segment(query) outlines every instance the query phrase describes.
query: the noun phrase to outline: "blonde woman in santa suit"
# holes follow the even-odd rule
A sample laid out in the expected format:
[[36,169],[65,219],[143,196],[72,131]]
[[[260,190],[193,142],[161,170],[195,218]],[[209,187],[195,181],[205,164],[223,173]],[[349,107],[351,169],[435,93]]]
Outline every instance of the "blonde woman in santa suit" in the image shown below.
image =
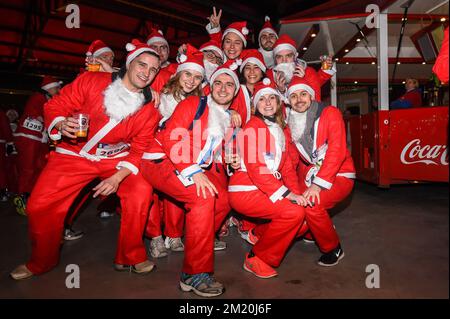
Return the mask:
[[261,278],[268,278],[276,276],[278,272],[272,267],[278,267],[286,252],[304,220],[305,214],[303,205],[307,205],[308,201],[301,195],[297,177],[288,152],[289,143],[289,135],[286,129],[281,108],[281,100],[274,86],[266,79],[256,85],[253,103],[256,109],[255,114],[238,135],[239,154],[241,166],[231,177],[228,188],[231,207],[244,216],[268,219],[271,221],[267,224],[261,225],[266,230],[258,237],[250,235],[254,245],[246,257],[243,268]]
[[[184,251],[184,246],[181,238],[183,234],[184,218],[184,211],[176,201],[161,193],[154,195],[154,201],[150,213],[146,229],[146,236],[152,239],[150,245],[150,252],[153,258],[161,258],[168,256],[168,250],[175,251]],[[171,117],[179,102],[190,96],[202,96],[202,91],[201,86],[204,76],[203,53],[194,48],[189,44],[187,44],[185,53],[179,57],[180,63],[175,74],[163,88],[161,92],[159,110],[161,117],[159,124],[159,130],[164,127],[167,120]],[[158,161],[165,155],[157,152],[150,152],[143,157]],[[165,241],[162,236],[162,225],[164,225],[164,229]],[[153,139],[152,144],[157,143]]]

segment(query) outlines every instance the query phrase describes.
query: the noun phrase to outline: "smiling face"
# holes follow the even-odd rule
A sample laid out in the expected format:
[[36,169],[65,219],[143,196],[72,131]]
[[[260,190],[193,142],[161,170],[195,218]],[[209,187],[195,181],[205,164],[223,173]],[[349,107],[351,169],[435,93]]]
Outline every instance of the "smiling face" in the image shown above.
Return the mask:
[[272,51],[274,45],[277,39],[277,37],[274,33],[263,31],[260,37],[260,45],[264,50],[268,51]]
[[154,55],[144,52],[134,59],[129,65],[126,73],[123,80],[126,87],[130,90],[135,92],[141,90],[152,82],[154,78],[158,72],[160,67],[160,63],[159,58]]
[[224,38],[222,46],[224,52],[228,59],[232,60],[238,58],[242,52],[244,45],[242,39],[236,34],[232,32],[228,32]]
[[307,111],[310,107],[313,100],[314,100],[311,95],[306,91],[301,89],[294,92],[289,95],[289,99],[292,109],[299,113],[303,113]]
[[212,90],[211,94],[213,99],[217,104],[229,107],[234,97],[235,93],[236,85],[233,79],[230,75],[224,73],[217,76],[212,84]]
[[265,94],[261,96],[257,102],[257,109],[263,116],[267,116],[269,117],[275,115],[279,105],[278,100],[275,94]]
[[181,72],[179,80],[179,83],[182,89],[186,94],[190,93],[196,89],[199,86],[203,79],[203,75],[199,72],[194,70],[185,70]]
[[246,81],[246,84],[254,84],[258,82],[262,79],[263,75],[263,72],[256,64],[249,62],[244,66],[243,73],[243,75]]

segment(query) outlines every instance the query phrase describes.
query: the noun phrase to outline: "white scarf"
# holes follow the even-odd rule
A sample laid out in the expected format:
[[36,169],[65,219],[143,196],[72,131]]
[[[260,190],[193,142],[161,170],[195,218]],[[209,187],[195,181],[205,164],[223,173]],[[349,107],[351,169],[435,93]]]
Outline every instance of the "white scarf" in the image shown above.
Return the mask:
[[274,62],[273,51],[269,51],[265,50],[264,49],[260,47],[258,50],[263,56],[265,64],[268,70],[274,67]]
[[[160,103],[159,108],[158,108],[160,113],[163,117],[160,122],[160,125],[166,121],[171,117],[177,106],[179,102],[174,98],[173,94],[161,94],[160,97]],[[180,94],[181,100],[185,99],[185,97],[181,95]]]
[[108,86],[104,92],[104,107],[106,115],[118,122],[135,113],[143,106],[145,99],[143,93],[138,93],[129,91],[124,85],[121,79],[118,78]]
[[225,135],[226,131],[231,125],[231,119],[229,114],[223,107],[219,105],[213,100],[211,96],[208,96],[208,100],[207,103],[209,108],[208,119],[208,136],[221,138],[222,140]]
[[295,143],[299,142],[299,141],[303,134],[305,130],[307,117],[307,112],[300,113],[291,108],[289,117],[288,121],[288,125],[291,131],[291,135],[293,140]]

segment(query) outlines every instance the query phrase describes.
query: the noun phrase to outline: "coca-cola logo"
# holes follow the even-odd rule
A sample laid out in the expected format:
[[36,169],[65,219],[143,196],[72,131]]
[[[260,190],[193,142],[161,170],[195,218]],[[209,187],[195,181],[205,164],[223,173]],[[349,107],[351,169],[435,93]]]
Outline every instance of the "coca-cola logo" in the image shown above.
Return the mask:
[[433,145],[435,146],[427,145],[421,146],[421,139],[414,139],[407,144],[403,149],[400,156],[401,162],[408,165],[411,164],[421,163],[437,165],[448,165],[448,154],[446,145]]

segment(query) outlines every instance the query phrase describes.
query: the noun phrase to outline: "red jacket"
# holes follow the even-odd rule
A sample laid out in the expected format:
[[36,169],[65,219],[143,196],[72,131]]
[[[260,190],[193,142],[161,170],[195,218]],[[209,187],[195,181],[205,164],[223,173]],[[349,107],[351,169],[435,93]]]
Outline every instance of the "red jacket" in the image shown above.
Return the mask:
[[150,86],[151,86],[152,89],[159,93],[163,90],[162,89],[165,85],[169,81],[172,74],[167,68],[162,68],[158,73],[153,81]]
[[447,83],[449,80],[449,28],[447,27],[444,32],[444,39],[438,56],[433,67],[433,71],[438,77],[442,82]]
[[43,107],[46,102],[47,104],[47,97],[42,93],[34,93],[28,100],[23,113],[19,121],[17,131],[13,134],[16,138],[21,137],[25,138],[41,143],[47,143],[47,137],[45,132]]
[[[238,152],[241,158],[241,168],[230,177],[228,192],[250,191],[258,189],[267,195],[273,203],[285,197],[288,190],[300,195],[300,188],[298,183],[298,179],[289,154],[289,134],[287,128],[283,130],[277,125],[273,123],[269,126],[260,118],[255,116],[245,125],[244,129],[239,132],[238,137]],[[282,147],[282,139],[284,139],[284,150]]]
[[[300,143],[293,143],[300,154],[302,161],[298,164],[305,165],[301,170],[305,173],[303,175],[306,185],[309,186],[311,182],[326,189],[330,189],[334,182],[336,176],[343,176],[349,178],[355,178],[355,170],[352,158],[346,144],[346,131],[344,122],[340,110],[334,106],[326,106],[323,110],[319,117],[316,121],[314,127],[314,138],[313,153],[317,158],[310,158]],[[294,162],[296,156],[293,154]]]
[[252,101],[250,92],[249,91],[245,85],[241,84],[238,93],[234,99],[231,106],[230,105],[230,109],[235,110],[241,117],[242,123],[242,127],[250,120],[251,114],[251,105]]
[[[61,143],[56,148],[56,152],[77,156],[82,156],[92,160],[102,160],[114,158],[120,158],[117,168],[124,167],[130,169],[136,175],[139,170],[139,166],[143,152],[148,146],[149,140],[153,137],[158,121],[159,115],[152,102],[145,104],[135,113],[127,117],[114,126],[110,130],[106,130],[106,135],[96,142],[90,150],[87,143],[92,143],[93,138],[101,129],[105,129],[114,122],[105,114],[103,93],[111,83],[111,73],[99,72],[86,72],[64,87],[59,94],[50,100],[45,106],[45,123],[51,138],[55,140],[61,139],[61,134],[54,129],[55,124],[66,117],[70,116],[77,112],[89,114],[89,125],[87,139],[79,139],[75,140],[63,138]],[[108,150],[114,150],[111,154]]]

